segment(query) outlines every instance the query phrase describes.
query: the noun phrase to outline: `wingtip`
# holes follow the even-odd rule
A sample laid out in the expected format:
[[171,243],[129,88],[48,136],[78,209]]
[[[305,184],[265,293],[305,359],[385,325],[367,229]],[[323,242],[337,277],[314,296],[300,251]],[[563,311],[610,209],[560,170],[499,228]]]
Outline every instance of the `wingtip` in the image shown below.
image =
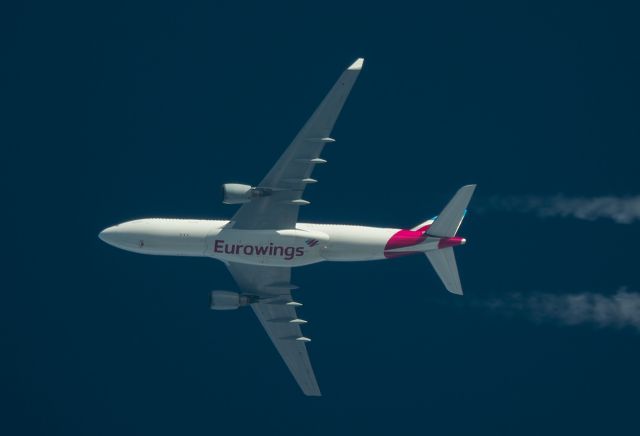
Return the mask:
[[477,186],[477,184],[467,184],[469,185],[465,185],[460,188],[459,191],[471,191],[472,194],[475,190]]
[[455,286],[449,286],[445,284],[445,289],[452,294],[460,296],[463,296],[463,292],[462,288],[454,285]]
[[354,63],[349,66],[348,70],[361,70],[364,62],[364,58],[358,58]]

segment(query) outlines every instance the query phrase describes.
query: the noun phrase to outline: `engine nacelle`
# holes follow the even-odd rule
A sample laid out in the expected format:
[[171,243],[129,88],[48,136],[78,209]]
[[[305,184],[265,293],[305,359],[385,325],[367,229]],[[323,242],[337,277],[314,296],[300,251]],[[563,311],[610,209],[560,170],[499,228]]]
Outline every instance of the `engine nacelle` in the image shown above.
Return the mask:
[[239,204],[248,202],[251,200],[253,187],[249,185],[240,184],[232,183],[222,184],[223,203],[228,204]]
[[233,183],[222,184],[223,203],[228,204],[240,204],[249,202],[253,198],[271,195],[271,190],[266,188],[258,188],[248,185]]
[[255,301],[251,296],[242,295],[236,292],[221,290],[215,290],[211,292],[210,301],[210,308],[213,310],[234,310],[239,308],[239,307],[247,305]]

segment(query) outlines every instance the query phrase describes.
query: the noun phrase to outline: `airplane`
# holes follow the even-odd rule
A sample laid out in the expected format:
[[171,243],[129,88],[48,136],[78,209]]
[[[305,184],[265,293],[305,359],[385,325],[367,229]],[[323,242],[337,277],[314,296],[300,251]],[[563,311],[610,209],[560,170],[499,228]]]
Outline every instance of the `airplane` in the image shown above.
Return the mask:
[[223,204],[241,205],[231,220],[173,219],[161,218],[137,219],[106,228],[98,234],[101,240],[118,248],[137,253],[155,255],[208,257],[224,262],[240,291],[216,290],[211,292],[211,310],[232,310],[244,306],[251,307],[304,394],[308,396],[321,396],[320,390],[305,345],[311,340],[301,334],[301,326],[308,322],[297,316],[296,309],[303,305],[292,298],[292,291],[299,288],[291,282],[291,269],[324,261],[365,261],[394,258],[422,252],[431,263],[446,289],[452,293],[463,295],[453,247],[467,243],[457,233],[476,185],[466,185],[459,189],[440,214],[409,229],[385,228],[335,224],[298,223],[299,208],[310,203],[302,197],[306,186],[318,182],[310,176],[315,166],[327,163],[320,155],[325,145],[334,142],[331,133],[337,118],[362,68],[364,59],[360,57],[346,70],[266,176],[255,186],[236,183],[222,184]]

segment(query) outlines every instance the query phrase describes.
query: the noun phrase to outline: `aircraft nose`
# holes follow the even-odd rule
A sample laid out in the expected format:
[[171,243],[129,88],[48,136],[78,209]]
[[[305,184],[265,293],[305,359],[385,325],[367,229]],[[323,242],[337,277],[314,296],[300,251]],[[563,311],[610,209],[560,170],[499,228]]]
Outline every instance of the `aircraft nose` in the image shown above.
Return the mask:
[[103,242],[113,245],[114,241],[114,238],[116,234],[116,226],[114,226],[106,228],[99,233],[98,236]]
[[125,222],[103,229],[98,235],[99,239],[108,244],[117,248],[132,251],[136,251],[142,248],[144,244],[143,239],[143,235],[137,230],[135,225],[129,222]]

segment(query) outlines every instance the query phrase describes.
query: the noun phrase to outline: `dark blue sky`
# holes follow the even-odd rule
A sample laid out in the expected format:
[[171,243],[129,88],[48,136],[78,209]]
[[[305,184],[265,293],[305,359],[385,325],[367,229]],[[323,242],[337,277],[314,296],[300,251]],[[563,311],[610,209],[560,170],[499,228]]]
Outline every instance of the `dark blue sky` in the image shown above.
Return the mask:
[[499,212],[475,214],[473,204],[461,232],[470,242],[456,251],[466,294],[463,301],[446,293],[423,256],[374,263],[320,264],[293,271],[308,335],[315,340],[308,346],[324,398],[304,398],[250,310],[215,314],[207,308],[211,289],[235,289],[223,264],[207,259],[147,257],[116,250],[97,240],[100,229],[128,219],[153,216],[227,218],[236,208],[220,204],[218,185],[229,181],[259,182],[339,75],[356,57],[366,57],[365,67],[335,128],[337,142],[324,150],[329,164],[315,171],[320,183],[309,188],[301,220],[409,227],[436,214],[461,184],[478,183],[476,205],[495,195],[632,195],[640,192],[638,166],[640,78],[638,8],[599,2],[475,2],[393,3],[293,2],[289,4],[224,2],[70,3],[23,1],[1,13],[2,51],[4,277],[0,310],[0,435],[342,434],[637,434],[640,355],[637,330],[542,322],[483,309],[484,302],[515,293],[613,293],[622,286],[640,291],[635,250],[640,224],[621,225],[608,220],[586,221]]

